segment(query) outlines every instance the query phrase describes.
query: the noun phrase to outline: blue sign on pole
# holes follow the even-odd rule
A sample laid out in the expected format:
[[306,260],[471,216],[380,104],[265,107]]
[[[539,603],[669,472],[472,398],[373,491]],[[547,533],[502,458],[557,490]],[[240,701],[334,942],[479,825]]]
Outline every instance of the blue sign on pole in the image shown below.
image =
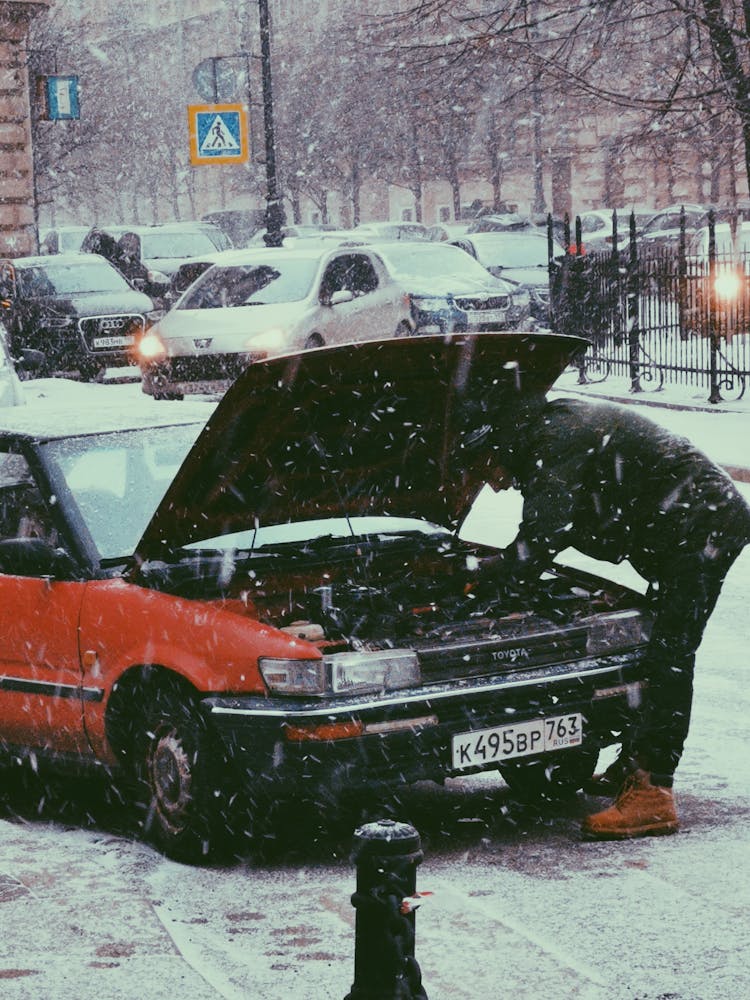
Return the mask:
[[45,89],[48,119],[53,120],[65,120],[80,119],[78,88],[78,76],[48,76],[45,82]]
[[190,142],[190,158],[192,164],[244,162],[248,159],[248,139],[246,109],[240,104],[217,104],[215,105],[193,105],[188,107]]

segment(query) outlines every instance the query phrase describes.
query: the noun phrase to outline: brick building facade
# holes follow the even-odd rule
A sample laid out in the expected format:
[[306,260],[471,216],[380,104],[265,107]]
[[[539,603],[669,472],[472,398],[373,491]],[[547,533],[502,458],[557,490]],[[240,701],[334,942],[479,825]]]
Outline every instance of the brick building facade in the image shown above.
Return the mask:
[[0,0],[0,255],[17,256],[33,252],[36,245],[34,209],[34,184],[30,121],[30,110],[26,56],[26,41],[31,20],[48,7],[48,0]]

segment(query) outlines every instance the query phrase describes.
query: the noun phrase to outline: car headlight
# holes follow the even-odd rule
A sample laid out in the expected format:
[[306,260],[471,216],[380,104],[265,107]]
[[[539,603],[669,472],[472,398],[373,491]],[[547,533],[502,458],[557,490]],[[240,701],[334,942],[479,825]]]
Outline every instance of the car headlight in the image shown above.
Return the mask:
[[514,289],[511,298],[512,308],[515,307],[516,309],[529,307],[531,302],[531,297],[527,289]]
[[248,338],[245,344],[246,349],[256,351],[260,350],[269,351],[279,351],[287,347],[288,339],[285,331],[279,328],[273,328]]
[[403,689],[420,684],[421,676],[417,655],[413,650],[381,650],[332,654],[321,659],[292,659],[260,657],[259,668],[266,684],[271,693],[289,695],[341,695],[373,693]]
[[321,695],[325,693],[325,667],[322,659],[289,659],[260,657],[259,662],[259,669],[268,688],[273,693],[289,695]]
[[46,316],[41,320],[41,324],[48,329],[64,329],[73,325],[76,323],[76,318],[69,316],[62,316],[56,315],[54,316]]
[[606,615],[601,615],[592,620],[588,627],[587,638],[587,654],[591,656],[616,653],[646,644],[650,635],[650,620],[634,609]]
[[421,675],[417,655],[413,650],[385,650],[334,654],[323,659],[330,679],[331,689],[334,694],[348,694],[371,693],[405,688],[420,684]]
[[432,312],[450,309],[450,304],[446,298],[413,296],[410,298],[415,309],[422,311],[428,311]]
[[166,357],[166,349],[162,340],[154,330],[149,330],[141,339],[138,344],[138,353],[141,359],[147,362],[160,360]]

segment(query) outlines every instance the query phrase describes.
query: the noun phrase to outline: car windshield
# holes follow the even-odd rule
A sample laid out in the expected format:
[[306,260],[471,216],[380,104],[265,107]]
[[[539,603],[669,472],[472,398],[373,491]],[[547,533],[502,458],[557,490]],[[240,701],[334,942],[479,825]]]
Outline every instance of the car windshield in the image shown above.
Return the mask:
[[52,261],[48,264],[27,267],[17,270],[20,293],[27,298],[45,298],[54,296],[106,292],[129,291],[130,287],[121,274],[104,260],[82,257],[81,262],[69,263],[59,263]]
[[61,493],[72,498],[73,516],[80,517],[101,559],[126,558],[132,554],[166,491],[201,429],[201,423],[189,424],[74,437],[48,443],[44,447],[47,459],[62,481]]
[[229,308],[254,305],[278,304],[299,301],[305,298],[309,293],[318,268],[318,260],[311,258],[293,259],[274,259],[273,265],[264,263],[227,266],[215,265],[197,280],[189,293],[179,304],[178,309],[198,309]]
[[220,249],[205,230],[190,230],[186,231],[167,231],[141,234],[141,255],[143,259],[159,259],[182,258],[200,255]]
[[391,268],[400,275],[421,278],[430,278],[439,275],[446,275],[458,278],[463,277],[486,281],[488,276],[484,268],[468,254],[457,247],[443,246],[439,244],[416,244],[403,243],[386,249],[379,249],[380,254]]
[[516,235],[511,237],[505,236],[499,238],[490,236],[486,239],[475,239],[474,244],[478,260],[485,266],[504,267],[508,268],[519,267],[531,267],[535,266],[544,267],[548,266],[548,247],[546,237],[530,237],[522,235]]

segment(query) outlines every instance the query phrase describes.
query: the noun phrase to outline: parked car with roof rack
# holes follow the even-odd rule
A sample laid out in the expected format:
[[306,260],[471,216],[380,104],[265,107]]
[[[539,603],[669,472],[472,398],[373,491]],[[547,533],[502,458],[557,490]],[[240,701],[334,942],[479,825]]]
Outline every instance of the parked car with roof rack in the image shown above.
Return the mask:
[[471,465],[462,446],[466,404],[492,394],[507,406],[522,405],[524,393],[545,392],[585,342],[560,335],[500,333],[364,342],[284,356],[248,367],[208,418],[194,403],[125,413],[119,408],[10,408],[0,411],[0,750],[5,764],[107,777],[131,811],[134,827],[172,858],[195,862],[208,860],[249,830],[258,834],[274,802],[303,796],[321,808],[355,789],[392,789],[411,782],[495,772],[522,796],[552,800],[589,780],[601,748],[614,742],[647,697],[643,658],[650,620],[645,597],[605,579],[552,562],[539,586],[525,595],[466,592],[467,572],[501,547],[477,540],[464,520],[466,501],[485,484],[486,464]]
[[11,353],[20,359],[27,350],[40,354],[38,369],[39,374],[72,373],[91,380],[102,375],[107,367],[132,365],[135,345],[147,329],[162,313],[147,295],[134,289],[108,261],[98,255],[74,253],[28,257],[0,260],[0,305],[2,319],[7,328]]

